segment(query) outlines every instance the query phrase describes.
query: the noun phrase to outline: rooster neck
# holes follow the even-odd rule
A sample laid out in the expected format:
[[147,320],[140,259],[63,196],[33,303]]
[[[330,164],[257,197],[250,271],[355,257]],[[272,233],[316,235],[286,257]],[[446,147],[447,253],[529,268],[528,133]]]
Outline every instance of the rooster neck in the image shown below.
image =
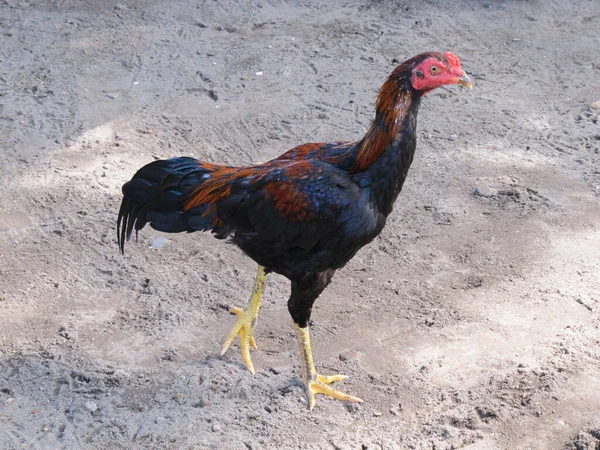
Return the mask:
[[380,90],[376,102],[376,113],[375,118],[366,134],[357,144],[357,154],[351,171],[355,173],[366,171],[377,162],[386,150],[391,145],[404,133],[403,124],[412,113],[416,114],[420,96],[411,86],[406,70],[399,71],[404,67],[400,66],[387,78]]
[[383,85],[379,93],[376,104],[376,116],[370,128],[363,139],[357,143],[358,149],[352,171],[356,180],[363,186],[368,186],[379,211],[386,216],[391,212],[394,202],[401,189],[413,159],[416,146],[416,121],[420,98],[419,93],[413,90],[407,77],[402,73],[394,72]]

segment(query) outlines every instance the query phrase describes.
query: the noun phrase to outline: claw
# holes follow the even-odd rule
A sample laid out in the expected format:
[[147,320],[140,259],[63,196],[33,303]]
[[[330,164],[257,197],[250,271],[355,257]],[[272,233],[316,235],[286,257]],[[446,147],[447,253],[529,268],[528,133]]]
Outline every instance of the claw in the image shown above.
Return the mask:
[[236,307],[231,307],[229,311],[230,311],[230,313],[234,314],[239,316],[243,314],[244,312],[245,311],[240,308]]

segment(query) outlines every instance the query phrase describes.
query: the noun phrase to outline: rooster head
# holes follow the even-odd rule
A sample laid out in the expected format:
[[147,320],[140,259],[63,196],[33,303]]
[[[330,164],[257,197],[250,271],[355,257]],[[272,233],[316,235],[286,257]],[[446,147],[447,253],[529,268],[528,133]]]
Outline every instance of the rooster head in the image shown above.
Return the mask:
[[408,66],[410,73],[410,81],[414,89],[424,94],[443,85],[458,84],[469,88],[473,88],[473,83],[462,68],[459,59],[455,54],[448,52],[444,54],[435,52],[428,52],[420,55],[406,62],[412,62]]

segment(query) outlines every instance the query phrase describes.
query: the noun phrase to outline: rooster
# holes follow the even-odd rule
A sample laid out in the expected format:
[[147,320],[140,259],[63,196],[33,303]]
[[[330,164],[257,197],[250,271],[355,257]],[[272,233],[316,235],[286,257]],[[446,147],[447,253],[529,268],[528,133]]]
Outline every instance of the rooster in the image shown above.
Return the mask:
[[291,280],[291,294],[287,304],[296,330],[303,369],[303,380],[309,408],[314,408],[316,393],[351,402],[363,402],[360,398],[346,394],[332,387],[331,383],[345,379],[343,375],[322,376],[316,371],[312,355],[308,325],[313,304],[330,282],[336,270],[342,268],[357,252],[380,233],[402,187],[415,152],[417,115],[421,97],[439,86],[457,84],[471,88],[472,82],[461,67],[458,57],[451,53],[427,52],[414,57],[399,65],[384,82],[377,97],[375,118],[364,137],[355,142],[313,143],[297,146],[275,159],[259,165],[240,167],[223,166],[185,157],[155,161],[143,167],[122,188],[123,198],[117,221],[118,244],[122,253],[135,228],[136,233],[148,223],[156,230],[172,233],[179,232],[210,231],[219,239],[229,238],[259,265],[250,302],[245,309],[230,308],[239,318],[223,344],[222,356],[239,334],[242,357],[249,371],[254,374],[249,347],[257,348],[253,333],[260,307],[264,283],[269,273],[276,272]]

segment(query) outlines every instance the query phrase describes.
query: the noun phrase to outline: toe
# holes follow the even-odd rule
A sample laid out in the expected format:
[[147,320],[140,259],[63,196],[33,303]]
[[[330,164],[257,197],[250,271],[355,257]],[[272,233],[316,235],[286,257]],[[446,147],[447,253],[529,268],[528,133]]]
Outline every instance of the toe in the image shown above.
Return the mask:
[[327,376],[317,375],[316,378],[310,381],[306,389],[306,394],[308,401],[309,409],[312,410],[315,404],[315,396],[319,394],[334,398],[339,400],[356,403],[361,403],[364,401],[359,398],[342,392],[333,388],[328,384],[348,378],[344,375],[337,375]]
[[250,347],[252,338],[250,334],[246,331],[245,326],[240,334],[240,341],[243,361],[250,372],[254,375],[255,373],[254,367],[250,355]]
[[327,376],[317,375],[318,380],[326,384],[329,384],[334,382],[341,381],[347,378],[347,376],[343,375],[337,375]]
[[351,402],[363,402],[363,400],[357,397],[352,396],[344,393],[331,387],[326,384],[317,382],[313,382],[311,385],[314,394],[320,394],[328,396],[339,400]]
[[224,355],[227,351],[235,339],[239,332],[240,328],[237,323],[232,329],[228,335],[222,347],[221,355]]

